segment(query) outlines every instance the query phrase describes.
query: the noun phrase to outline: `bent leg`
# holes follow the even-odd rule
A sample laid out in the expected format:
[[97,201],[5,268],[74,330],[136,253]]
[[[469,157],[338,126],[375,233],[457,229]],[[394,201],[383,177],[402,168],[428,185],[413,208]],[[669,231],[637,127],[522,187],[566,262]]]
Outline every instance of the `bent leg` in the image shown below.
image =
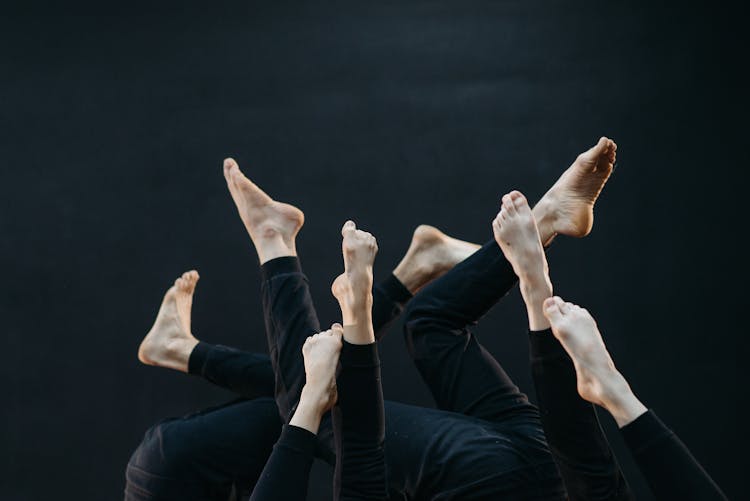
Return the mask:
[[594,407],[577,395],[575,372],[572,362],[549,329],[549,323],[544,314],[543,302],[553,294],[546,258],[533,214],[521,192],[514,191],[503,197],[502,209],[492,224],[496,240],[519,278],[519,286],[528,313],[531,363],[541,413],[541,420],[550,449],[558,464],[570,498],[574,500],[616,500],[633,498],[601,428]]
[[410,302],[405,313],[405,332],[407,347],[421,375],[431,392],[439,408],[493,421],[501,420],[508,412],[522,410],[534,412],[534,408],[513,383],[497,361],[481,345],[469,329],[516,283],[516,277],[511,266],[503,255],[496,242],[492,240],[447,273],[421,290]]

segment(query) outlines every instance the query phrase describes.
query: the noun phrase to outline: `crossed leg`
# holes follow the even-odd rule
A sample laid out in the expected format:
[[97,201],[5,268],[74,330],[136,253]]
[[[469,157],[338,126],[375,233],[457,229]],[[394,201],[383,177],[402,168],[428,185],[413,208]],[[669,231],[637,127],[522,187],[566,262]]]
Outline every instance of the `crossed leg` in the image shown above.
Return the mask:
[[[478,251],[420,291],[409,304],[405,314],[405,332],[408,349],[421,375],[431,392],[439,408],[453,411],[492,421],[503,421],[509,413],[520,412],[535,416],[536,410],[512,382],[500,365],[481,345],[469,329],[517,282],[516,274],[495,240],[491,240]],[[558,233],[581,238],[590,232],[593,224],[593,208],[596,200],[612,171],[616,146],[611,140],[602,137],[596,145],[580,155],[538,203],[533,212],[543,242],[549,243]]]
[[532,212],[524,196],[516,190],[503,197],[502,208],[493,224],[496,240],[519,279],[519,286],[528,312],[532,372],[541,412],[541,419],[547,440],[565,483],[569,498],[573,500],[624,500],[633,498],[603,433],[592,405],[582,400],[576,393],[575,375],[571,361],[549,330],[549,323],[542,308],[543,302],[553,294],[545,255]]

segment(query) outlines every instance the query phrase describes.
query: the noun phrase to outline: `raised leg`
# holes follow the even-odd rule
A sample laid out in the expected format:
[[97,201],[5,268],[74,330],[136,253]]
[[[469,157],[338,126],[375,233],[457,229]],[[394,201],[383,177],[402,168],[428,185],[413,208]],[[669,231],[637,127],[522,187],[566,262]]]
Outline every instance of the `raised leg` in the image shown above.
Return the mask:
[[546,299],[544,307],[554,334],[574,362],[578,391],[582,398],[605,408],[615,419],[630,450],[657,499],[706,500],[725,500],[726,496],[676,435],[639,401],[622,375],[616,368],[604,344],[595,321],[585,309],[571,303],[567,303],[558,297]]
[[342,251],[344,258],[344,273],[333,282],[332,291],[339,303],[344,323],[344,345],[340,361],[341,367],[338,379],[338,403],[333,412],[334,433],[337,456],[334,492],[334,500],[382,500],[387,498],[387,481],[384,442],[385,438],[385,414],[377,345],[372,323],[372,300],[373,264],[377,248],[376,240],[370,234],[357,229],[353,222],[347,221],[342,230]]
[[532,367],[542,422],[549,446],[559,466],[570,500],[621,500],[633,498],[599,424],[594,407],[577,396],[573,363],[552,335],[543,308],[544,301],[553,294],[544,252],[533,215],[524,196],[516,190],[503,197],[502,209],[493,223],[496,240],[519,278],[519,286],[527,309],[530,334]]
[[[486,313],[515,283],[516,277],[511,265],[504,257],[495,240],[484,245],[481,249],[420,291],[410,303],[406,313],[405,330],[408,348],[420,373],[430,389],[439,407],[493,420],[500,419],[508,412],[518,409],[533,410],[524,395],[520,393],[494,358],[482,348],[468,328]],[[589,233],[593,224],[593,206],[614,167],[616,144],[603,136],[596,145],[578,157],[533,209],[542,242],[547,246],[557,234],[581,237]]]
[[251,501],[268,501],[280,499],[295,501],[303,501],[307,496],[307,488],[311,466],[313,461],[317,435],[323,415],[335,404],[337,398],[335,374],[341,348],[342,327],[335,324],[332,329],[314,335],[306,339],[303,348],[306,382],[301,394],[300,400],[288,425],[284,425],[279,441],[275,445],[273,451],[252,493]]

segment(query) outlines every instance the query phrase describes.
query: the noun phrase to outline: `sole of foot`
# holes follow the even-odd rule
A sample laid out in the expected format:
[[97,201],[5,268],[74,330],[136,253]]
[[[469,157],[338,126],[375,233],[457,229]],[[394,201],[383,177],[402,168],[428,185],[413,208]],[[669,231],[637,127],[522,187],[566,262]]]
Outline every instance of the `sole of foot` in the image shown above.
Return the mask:
[[225,178],[231,195],[236,205],[241,218],[254,243],[269,239],[280,239],[285,245],[294,248],[294,239],[304,223],[304,213],[295,206],[274,200],[244,175],[236,161],[228,157],[224,162],[223,169]]
[[394,271],[395,275],[413,294],[429,282],[441,276],[479,249],[480,245],[450,237],[435,227],[428,225],[420,225],[414,231],[410,245],[404,257]]
[[595,146],[580,154],[572,164],[542,198],[533,210],[543,238],[547,232],[581,238],[589,234],[593,227],[594,218],[593,209],[597,199],[612,172],[616,159],[617,144],[612,140],[602,136]]
[[186,372],[188,359],[192,350],[198,342],[191,332],[190,321],[193,295],[199,276],[196,270],[190,270],[179,277],[165,295],[155,321],[152,327],[139,346],[138,355],[139,360],[144,364],[178,370]]

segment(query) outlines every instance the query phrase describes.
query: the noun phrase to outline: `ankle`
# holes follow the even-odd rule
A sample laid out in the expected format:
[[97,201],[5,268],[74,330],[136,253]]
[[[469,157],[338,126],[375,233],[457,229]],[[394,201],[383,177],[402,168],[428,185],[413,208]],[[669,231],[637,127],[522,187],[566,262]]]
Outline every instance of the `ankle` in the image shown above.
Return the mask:
[[294,243],[285,242],[283,238],[278,233],[268,237],[256,237],[252,239],[254,245],[261,264],[276,258],[293,256],[297,255]]
[[555,230],[555,213],[553,201],[549,199],[549,195],[547,194],[538,202],[532,210],[532,212],[536,222],[541,241],[544,247],[548,246],[557,234]]
[[638,399],[623,376],[615,370],[606,380],[601,382],[602,388],[601,402],[603,407],[612,415],[620,428],[628,424],[644,413],[647,409]]
[[372,313],[373,297],[370,291],[362,297],[350,298],[340,304],[342,315],[342,319],[344,326],[351,325],[351,326],[372,324]]

